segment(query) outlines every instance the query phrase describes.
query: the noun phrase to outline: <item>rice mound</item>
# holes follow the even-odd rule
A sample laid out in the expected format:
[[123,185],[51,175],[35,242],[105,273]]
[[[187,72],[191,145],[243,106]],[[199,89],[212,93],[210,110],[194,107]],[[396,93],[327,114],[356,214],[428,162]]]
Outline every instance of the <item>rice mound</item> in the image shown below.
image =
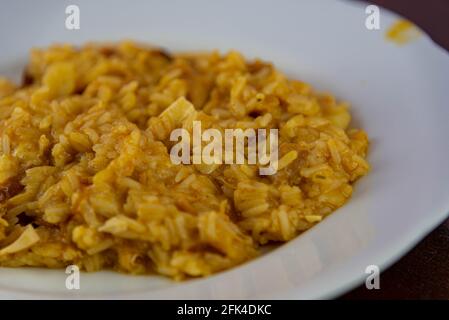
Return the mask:
[[[0,78],[0,265],[8,267],[29,266],[59,268],[74,264],[87,271],[110,269],[134,274],[157,273],[177,279],[207,275],[232,267],[257,256],[265,244],[286,242],[315,225],[350,198],[354,182],[370,170],[366,158],[368,139],[365,131],[348,128],[351,118],[346,103],[339,102],[331,95],[317,92],[307,83],[289,79],[270,64],[259,60],[247,61],[236,51],[221,56],[218,52],[171,54],[157,48],[140,45],[128,41],[113,45],[91,44],[78,48],[68,45],[57,45],[44,49],[32,49],[21,87]],[[170,160],[170,131],[179,127],[190,129],[193,120],[200,121],[205,128],[279,128],[279,171],[273,176],[259,176],[258,165],[239,165],[173,164]]]

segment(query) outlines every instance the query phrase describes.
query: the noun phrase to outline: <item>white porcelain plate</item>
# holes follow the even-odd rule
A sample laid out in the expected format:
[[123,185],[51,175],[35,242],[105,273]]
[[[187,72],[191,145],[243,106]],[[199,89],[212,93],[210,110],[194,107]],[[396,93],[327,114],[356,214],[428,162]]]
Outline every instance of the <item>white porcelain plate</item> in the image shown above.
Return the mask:
[[[237,0],[215,1],[202,0],[184,1],[27,1],[1,2],[0,17],[0,74],[19,79],[30,47],[45,46],[57,42],[82,43],[88,41],[105,41],[129,38],[162,46],[171,49],[205,50],[219,48],[222,52],[234,47],[249,57],[258,57],[272,61],[291,76],[302,79],[351,103],[355,126],[365,128],[372,142],[369,155],[372,171],[358,182],[352,200],[311,230],[268,254],[234,269],[207,278],[178,283],[156,276],[132,276],[108,272],[81,274],[81,289],[68,291],[65,286],[66,275],[63,270],[21,269],[0,269],[0,298],[136,298],[140,299],[167,298],[171,299],[228,298],[328,298],[337,296],[365,280],[366,266],[377,265],[382,270],[395,261],[448,215],[449,206],[449,55],[424,35],[401,47],[385,40],[385,31],[398,17],[381,8],[379,30],[368,30],[365,26],[367,4],[349,1],[325,0],[295,1]],[[65,29],[65,7],[76,3],[80,9],[80,30]]]

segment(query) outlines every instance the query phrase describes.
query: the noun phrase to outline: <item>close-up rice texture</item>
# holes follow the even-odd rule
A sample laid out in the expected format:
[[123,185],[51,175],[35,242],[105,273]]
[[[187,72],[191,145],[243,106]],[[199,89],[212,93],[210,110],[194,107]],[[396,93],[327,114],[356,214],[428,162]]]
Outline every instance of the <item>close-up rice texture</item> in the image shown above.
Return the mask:
[[[0,78],[0,266],[9,267],[29,266],[55,268],[76,265],[87,271],[110,269],[133,274],[160,274],[177,279],[208,275],[235,266],[260,255],[264,245],[283,243],[312,227],[351,198],[354,182],[370,170],[366,158],[368,139],[365,131],[348,128],[351,119],[347,104],[336,100],[332,95],[318,92],[305,82],[289,79],[271,64],[257,59],[250,61],[234,50],[222,56],[217,52],[172,54],[162,50],[129,42],[123,42],[113,45],[88,44],[79,48],[68,45],[57,45],[44,49],[33,49],[24,72],[23,83],[18,85]],[[258,164],[174,164],[170,159],[170,132],[177,127],[192,131],[192,121],[201,121],[202,129],[249,128],[279,129],[279,160],[277,174],[261,176]]]

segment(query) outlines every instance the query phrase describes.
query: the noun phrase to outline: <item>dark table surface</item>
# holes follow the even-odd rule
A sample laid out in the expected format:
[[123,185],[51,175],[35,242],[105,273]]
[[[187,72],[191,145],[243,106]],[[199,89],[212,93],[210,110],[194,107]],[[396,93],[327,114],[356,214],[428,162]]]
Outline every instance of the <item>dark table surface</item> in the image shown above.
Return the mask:
[[341,297],[345,299],[449,299],[449,218],[430,234],[406,255],[395,264],[380,275],[380,289],[376,290],[375,289],[369,290],[363,285],[348,293]]

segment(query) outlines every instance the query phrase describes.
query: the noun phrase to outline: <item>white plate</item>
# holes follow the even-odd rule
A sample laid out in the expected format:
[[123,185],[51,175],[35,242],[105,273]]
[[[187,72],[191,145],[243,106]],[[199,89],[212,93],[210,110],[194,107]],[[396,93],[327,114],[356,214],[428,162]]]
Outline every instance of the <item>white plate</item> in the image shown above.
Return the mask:
[[69,31],[65,29],[65,8],[71,1],[12,1],[2,4],[0,12],[0,74],[18,77],[31,47],[48,45],[54,42],[81,43],[90,40],[116,40],[128,38],[161,45],[170,49],[238,49],[250,57],[257,56],[270,60],[289,74],[310,82],[320,89],[329,91],[353,104],[354,124],[367,130],[372,143],[369,158],[374,170],[357,184],[352,200],[316,227],[287,244],[260,258],[228,271],[203,279],[177,283],[155,276],[137,277],[105,272],[81,275],[81,290],[68,291],[65,287],[66,276],[63,270],[17,269],[0,269],[0,298],[246,298],[327,298],[336,296],[365,280],[365,268],[369,265],[379,265],[382,271],[444,219],[449,211],[449,86],[449,55],[424,36],[402,47],[386,41],[384,35],[386,29],[397,17],[381,9],[381,31],[368,31],[365,26],[365,4],[342,1],[241,1],[237,0],[215,1],[78,1],[81,12],[81,30]]

